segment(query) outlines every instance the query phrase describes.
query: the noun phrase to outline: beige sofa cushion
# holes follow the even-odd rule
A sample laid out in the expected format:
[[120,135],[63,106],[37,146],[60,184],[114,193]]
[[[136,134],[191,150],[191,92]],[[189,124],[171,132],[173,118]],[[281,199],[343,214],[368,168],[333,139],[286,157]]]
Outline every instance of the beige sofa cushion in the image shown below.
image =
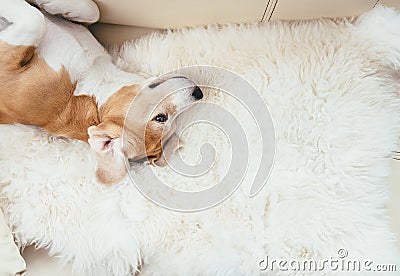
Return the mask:
[[100,22],[107,23],[153,28],[176,28],[184,26],[191,26],[218,23],[247,22],[257,20],[261,20],[266,6],[266,0],[237,0],[233,1],[229,0],[204,0],[200,1],[196,0],[176,0],[172,1],[156,0],[95,0],[100,8],[101,14]]
[[[101,11],[101,17],[100,22],[105,23],[152,28],[177,28],[185,26],[195,26],[211,24],[239,23],[244,22],[265,21],[273,19],[304,19],[322,17],[330,17],[349,16],[361,14],[376,5],[380,1],[374,0],[328,0],[300,0],[296,1],[290,0],[238,0],[234,1],[226,0],[205,0],[201,1],[195,0],[174,0],[173,2],[160,0],[95,0]],[[381,0],[382,3],[400,6],[400,1],[396,0]]]

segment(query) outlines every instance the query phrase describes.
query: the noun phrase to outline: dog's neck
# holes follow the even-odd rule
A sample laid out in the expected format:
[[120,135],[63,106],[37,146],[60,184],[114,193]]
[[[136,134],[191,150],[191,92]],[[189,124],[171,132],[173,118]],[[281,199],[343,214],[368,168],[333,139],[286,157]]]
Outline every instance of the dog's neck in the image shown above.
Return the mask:
[[79,81],[74,95],[81,95],[83,94],[95,96],[99,107],[103,105],[111,96],[123,87],[135,84],[142,84],[146,79],[135,74],[123,71],[113,64],[110,56],[106,55],[97,58],[90,69]]
[[59,112],[50,118],[47,123],[41,126],[49,132],[56,135],[81,140],[87,142],[89,137],[87,131],[88,123],[92,125],[98,124],[98,118],[97,105],[94,97],[86,95],[81,95],[79,96],[72,96]]

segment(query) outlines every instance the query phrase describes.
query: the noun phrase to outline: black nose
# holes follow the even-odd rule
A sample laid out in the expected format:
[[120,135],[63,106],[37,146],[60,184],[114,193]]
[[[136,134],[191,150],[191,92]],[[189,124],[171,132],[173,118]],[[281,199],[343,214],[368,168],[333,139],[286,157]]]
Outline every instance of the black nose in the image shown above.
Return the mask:
[[203,93],[199,87],[197,85],[194,89],[194,90],[192,94],[193,97],[197,100],[199,100],[203,98]]

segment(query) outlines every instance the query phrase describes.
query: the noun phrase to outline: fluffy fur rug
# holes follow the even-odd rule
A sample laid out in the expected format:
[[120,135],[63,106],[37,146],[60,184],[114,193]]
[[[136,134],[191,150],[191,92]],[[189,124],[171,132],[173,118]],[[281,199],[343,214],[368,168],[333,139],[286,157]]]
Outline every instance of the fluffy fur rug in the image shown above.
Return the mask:
[[[47,134],[33,127],[0,125],[0,181],[2,189],[2,204],[8,221],[21,245],[36,243],[38,247],[45,247],[65,261],[71,261],[76,269],[94,275],[128,275],[138,268],[146,275],[255,275],[261,273],[257,266],[267,253],[269,258],[292,260],[337,258],[339,249],[347,249],[349,259],[373,260],[375,264],[399,264],[400,258],[389,223],[385,206],[388,200],[387,182],[392,152],[397,149],[400,132],[400,84],[399,80],[400,58],[400,14],[386,8],[378,7],[356,19],[266,23],[249,25],[200,28],[147,36],[124,46],[115,60],[125,69],[147,76],[155,76],[178,67],[198,64],[219,66],[236,72],[248,80],[261,94],[269,106],[275,125],[277,143],[275,164],[268,183],[255,198],[247,198],[253,166],[249,170],[250,175],[232,197],[216,207],[197,213],[181,213],[168,211],[155,205],[142,196],[128,180],[114,187],[102,187],[93,181],[94,163],[85,144],[79,142],[49,141]],[[199,126],[186,133],[182,154],[192,160],[197,160],[199,146],[207,139],[212,140],[217,152],[217,161],[209,176],[202,179],[198,186],[211,186],[228,162],[225,137],[212,128]],[[156,168],[156,173],[177,187],[185,185],[181,178],[166,168]],[[229,108],[240,118],[243,112],[233,101],[211,94],[208,98]],[[257,137],[249,137],[254,148],[250,150],[252,162],[257,162]],[[292,275],[306,273],[289,271],[264,271],[272,275]],[[339,273],[328,270],[309,273],[317,275]],[[145,178],[148,167],[136,172]],[[193,112],[185,116],[196,116]],[[344,270],[343,275],[352,274]]]

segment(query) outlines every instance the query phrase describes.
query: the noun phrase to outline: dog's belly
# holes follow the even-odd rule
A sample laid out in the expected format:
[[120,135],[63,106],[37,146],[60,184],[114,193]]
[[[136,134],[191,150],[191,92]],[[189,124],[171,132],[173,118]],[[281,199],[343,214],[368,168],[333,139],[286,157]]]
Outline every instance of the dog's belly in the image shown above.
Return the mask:
[[47,15],[46,18],[46,31],[42,40],[37,50],[39,56],[43,58],[50,67],[56,71],[59,71],[63,65],[68,72],[72,82],[79,81],[82,76],[90,69],[95,59],[106,54],[104,49],[85,27],[53,16]]

